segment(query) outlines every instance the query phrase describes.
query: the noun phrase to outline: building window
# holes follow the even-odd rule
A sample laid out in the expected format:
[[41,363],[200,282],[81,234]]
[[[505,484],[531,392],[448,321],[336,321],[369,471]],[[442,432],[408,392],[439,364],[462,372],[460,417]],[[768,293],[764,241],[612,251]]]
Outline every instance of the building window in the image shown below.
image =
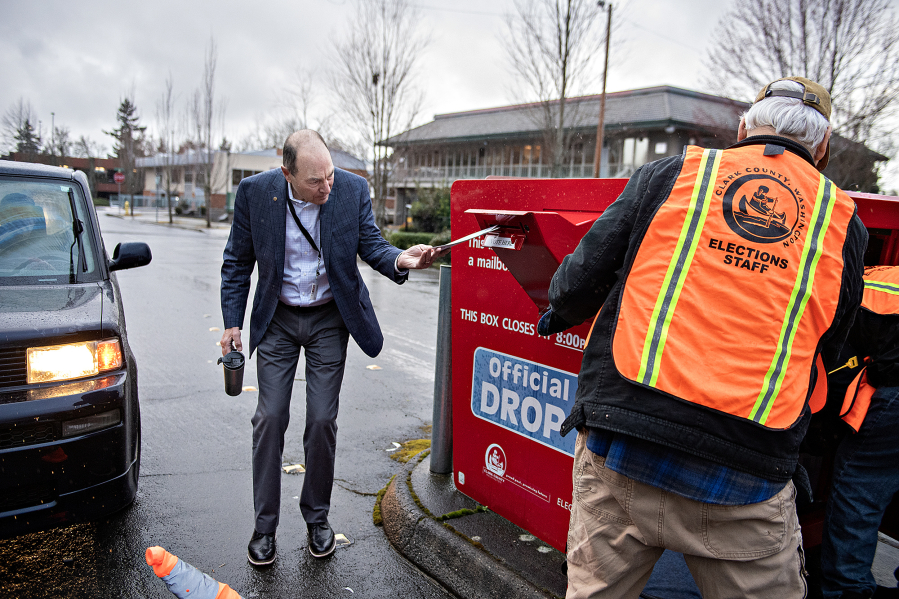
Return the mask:
[[654,153],[658,155],[665,154],[667,151],[667,142],[656,142],[654,149]]

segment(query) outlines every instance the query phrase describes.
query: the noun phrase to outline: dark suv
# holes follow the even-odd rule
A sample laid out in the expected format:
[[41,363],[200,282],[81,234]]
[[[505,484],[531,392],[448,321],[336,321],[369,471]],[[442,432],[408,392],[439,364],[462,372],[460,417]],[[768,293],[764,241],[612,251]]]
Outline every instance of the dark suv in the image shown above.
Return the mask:
[[108,260],[84,173],[56,167],[0,161],[0,538],[72,521],[100,516],[129,505],[136,496],[140,458],[140,421],[136,365],[127,338],[119,288],[113,271],[148,264],[152,258],[148,245],[141,243],[119,244]]

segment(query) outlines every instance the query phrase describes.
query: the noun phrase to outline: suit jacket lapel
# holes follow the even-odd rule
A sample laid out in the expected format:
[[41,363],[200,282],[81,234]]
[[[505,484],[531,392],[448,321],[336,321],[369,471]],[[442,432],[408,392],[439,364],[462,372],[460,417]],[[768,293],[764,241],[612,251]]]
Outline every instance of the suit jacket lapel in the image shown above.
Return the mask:
[[286,237],[286,212],[289,199],[287,182],[279,173],[276,179],[269,188],[265,201],[269,204],[270,209],[271,227],[272,234],[271,245],[275,260],[276,270],[283,278]]
[[330,243],[329,243],[333,228],[335,206],[338,199],[339,189],[335,176],[335,183],[331,190],[328,201],[320,207],[320,244],[322,253],[322,257],[326,267],[328,266],[330,254]]

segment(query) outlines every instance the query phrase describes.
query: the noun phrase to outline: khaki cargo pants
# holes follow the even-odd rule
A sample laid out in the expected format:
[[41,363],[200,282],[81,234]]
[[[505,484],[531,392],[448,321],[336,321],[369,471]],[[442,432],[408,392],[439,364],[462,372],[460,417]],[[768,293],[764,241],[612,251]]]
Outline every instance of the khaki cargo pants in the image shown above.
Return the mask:
[[638,598],[664,548],[682,553],[704,599],[772,598],[785,599],[802,598],[807,595],[800,529],[795,507],[795,489],[792,482],[768,501],[743,506],[724,506],[701,503],[639,482],[605,468],[604,459],[587,449],[584,435],[579,433],[575,451],[573,504],[568,539],[568,588],[566,599],[606,598]]

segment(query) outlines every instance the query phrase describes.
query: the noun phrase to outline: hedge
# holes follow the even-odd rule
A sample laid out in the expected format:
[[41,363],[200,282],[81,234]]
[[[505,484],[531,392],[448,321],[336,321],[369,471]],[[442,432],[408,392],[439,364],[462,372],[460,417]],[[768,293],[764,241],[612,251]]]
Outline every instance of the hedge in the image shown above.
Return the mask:
[[435,235],[434,233],[429,233],[397,231],[391,234],[388,240],[390,243],[400,249],[404,250],[419,244],[430,244],[431,240]]

